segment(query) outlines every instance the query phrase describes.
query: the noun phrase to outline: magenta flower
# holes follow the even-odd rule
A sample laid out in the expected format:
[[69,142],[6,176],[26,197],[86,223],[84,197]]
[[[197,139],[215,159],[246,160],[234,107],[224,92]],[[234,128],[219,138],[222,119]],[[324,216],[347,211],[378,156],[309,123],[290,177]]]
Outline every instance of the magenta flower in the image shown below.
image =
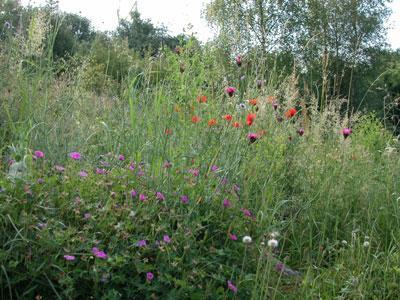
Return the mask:
[[234,234],[229,233],[228,236],[229,234],[229,238],[233,241],[237,241],[238,239],[238,237]]
[[242,63],[242,59],[241,55],[237,55],[235,59],[236,63],[238,67],[241,67]]
[[106,174],[106,170],[104,169],[97,168],[96,170],[96,174],[101,174],[102,175]]
[[236,91],[236,88],[232,87],[227,87],[225,90],[225,92],[230,96],[228,97],[232,97]]
[[231,290],[235,295],[237,292],[237,287],[229,280],[227,281],[228,289]]
[[197,169],[189,169],[189,173],[193,175],[194,177],[198,177],[199,176],[199,172],[201,172]]
[[211,167],[211,171],[214,172],[218,170],[219,169],[218,166],[214,165]]
[[345,139],[351,135],[352,133],[352,129],[350,128],[344,128],[342,131],[342,133]]
[[156,199],[160,201],[164,201],[165,200],[165,196],[160,192],[157,192],[156,195]]
[[189,199],[187,195],[183,195],[182,197],[181,195],[181,202],[185,204],[187,204],[189,201]]
[[77,258],[75,256],[71,255],[65,255],[63,256],[65,260],[69,261],[73,261]]
[[134,190],[133,190],[129,193],[131,193],[131,197],[133,198],[137,196],[137,192]]
[[108,258],[107,254],[103,251],[99,250],[97,247],[93,247],[92,250],[92,254],[98,258],[102,259],[106,259]]
[[242,208],[241,210],[243,213],[245,217],[252,217],[252,212],[251,214],[250,210]]
[[152,272],[148,272],[147,274],[146,272],[146,277],[147,281],[151,282],[154,278],[154,274]]
[[147,244],[146,240],[140,240],[137,242],[137,246],[140,247],[145,247]]
[[70,158],[72,158],[74,160],[80,160],[81,158],[81,154],[78,152],[73,152],[69,154]]
[[44,153],[42,151],[38,150],[37,149],[34,153],[34,158],[44,158]]
[[85,171],[81,171],[77,174],[81,177],[84,178],[88,176],[88,173]]
[[146,195],[142,194],[139,195],[139,200],[143,202],[147,200],[147,199]]
[[258,136],[256,133],[249,133],[247,136],[248,139],[250,143],[254,143],[256,140],[257,142]]
[[120,161],[124,161],[125,159],[124,155],[119,155],[119,158],[118,158]]
[[172,241],[171,240],[169,236],[168,235],[164,235],[163,237],[163,241],[168,244]]
[[232,205],[229,199],[224,199],[223,202],[223,206],[226,208],[232,207],[230,206]]

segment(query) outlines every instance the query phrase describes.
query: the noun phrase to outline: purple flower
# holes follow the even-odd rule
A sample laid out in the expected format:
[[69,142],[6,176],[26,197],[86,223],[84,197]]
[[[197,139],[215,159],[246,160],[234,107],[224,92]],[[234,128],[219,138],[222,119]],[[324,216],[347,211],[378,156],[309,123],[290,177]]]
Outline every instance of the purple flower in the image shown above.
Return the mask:
[[171,240],[169,236],[168,235],[164,235],[163,237],[163,241],[168,244],[172,241]]
[[124,161],[125,159],[124,155],[119,155],[119,158],[118,158],[120,161]]
[[165,196],[160,192],[157,192],[156,195],[156,199],[160,201],[164,201],[165,200]]
[[250,210],[242,208],[241,211],[243,212],[244,216],[248,217],[252,217],[252,212],[251,214]]
[[37,180],[38,185],[39,184],[43,184],[45,182],[44,179],[40,178]]
[[75,256],[71,255],[65,255],[63,256],[65,260],[69,261],[73,261],[77,258]]
[[189,199],[187,195],[182,195],[184,196],[180,196],[182,197],[180,198],[182,203],[187,204],[189,201]]
[[214,165],[211,167],[211,171],[214,172],[218,170],[219,169],[218,166]]
[[106,170],[104,169],[97,168],[96,170],[96,174],[103,174],[101,175],[106,174]]
[[250,142],[250,143],[254,143],[256,140],[257,142],[258,136],[256,133],[249,133],[247,136],[247,137]]
[[147,281],[151,282],[154,278],[154,274],[152,272],[148,272],[147,274],[146,272],[146,277]]
[[63,166],[59,165],[55,165],[55,167],[54,167],[56,171],[61,173],[65,171],[65,168]]
[[237,292],[237,287],[229,280],[227,281],[228,289],[231,290],[235,295]]
[[102,259],[106,259],[108,258],[107,254],[103,251],[99,250],[97,247],[93,247],[92,250],[92,254],[98,258]]
[[226,209],[227,208],[231,207],[232,204],[229,199],[224,199],[223,201],[223,205]]
[[140,247],[145,247],[147,244],[146,240],[140,240],[137,242],[137,246]]
[[84,178],[88,176],[88,173],[85,171],[80,171],[78,174],[79,176]]
[[141,177],[145,175],[145,174],[141,169],[137,174],[137,176]]
[[282,262],[278,262],[275,266],[275,270],[279,272],[283,272],[284,270],[284,264]]
[[143,202],[147,200],[147,199],[146,195],[142,194],[139,195],[139,200]]
[[34,157],[35,159],[38,158],[44,158],[44,153],[42,151],[38,150],[37,149],[34,153]]
[[41,229],[45,229],[47,226],[47,224],[43,223],[38,223],[37,226]]
[[163,166],[164,168],[168,168],[167,169],[172,167],[172,163],[171,163],[167,161],[166,161]]
[[80,160],[81,158],[81,154],[78,152],[73,152],[69,154],[70,158],[72,158],[74,160]]
[[91,214],[89,213],[85,213],[84,215],[84,219],[87,220],[91,218]]
[[238,239],[238,237],[234,234],[229,233],[228,236],[229,234],[229,238],[233,241],[237,241]]
[[352,133],[352,129],[350,128],[344,128],[342,131],[342,133],[345,139],[351,135]]
[[129,169],[132,171],[134,171],[136,166],[135,167],[135,163],[133,161],[131,164],[130,162]]
[[135,190],[131,190],[130,194],[131,192],[131,197],[133,198],[137,196],[137,192]]

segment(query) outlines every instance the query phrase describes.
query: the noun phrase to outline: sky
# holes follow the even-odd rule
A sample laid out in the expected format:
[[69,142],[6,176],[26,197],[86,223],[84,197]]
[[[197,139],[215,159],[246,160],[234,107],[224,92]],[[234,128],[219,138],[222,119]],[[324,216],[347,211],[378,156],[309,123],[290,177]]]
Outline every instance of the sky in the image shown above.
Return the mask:
[[[198,38],[203,41],[207,41],[213,37],[213,32],[207,25],[206,21],[201,17],[201,13],[205,6],[210,0],[137,0],[137,7],[143,18],[152,20],[153,24],[159,25],[163,24],[169,29],[171,34],[183,33],[184,29],[187,33],[195,33]],[[118,22],[118,15],[122,18],[126,18],[136,1],[132,0],[59,0],[61,10],[76,13],[86,17],[91,21],[95,28],[106,31],[116,29]],[[393,13],[388,23],[389,30],[388,35],[389,42],[394,49],[400,48],[400,0],[392,0],[391,6]],[[41,5],[45,3],[45,0],[22,0],[23,5]]]

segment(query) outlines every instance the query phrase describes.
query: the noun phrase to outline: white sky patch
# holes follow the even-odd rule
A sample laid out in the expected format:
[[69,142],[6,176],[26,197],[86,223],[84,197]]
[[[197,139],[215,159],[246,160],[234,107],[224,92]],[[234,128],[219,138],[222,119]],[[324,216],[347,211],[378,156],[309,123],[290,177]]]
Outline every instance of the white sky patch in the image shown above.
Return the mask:
[[[212,30],[208,27],[206,22],[201,16],[202,11],[205,7],[205,3],[211,0],[137,0],[137,6],[143,18],[151,20],[155,25],[164,24],[169,30],[171,34],[175,35],[181,33],[186,29],[186,33],[194,33],[200,40],[205,41],[212,38],[213,34]],[[86,17],[91,21],[94,27],[100,30],[114,30],[118,24],[118,15],[122,18],[126,18],[136,2],[132,0],[60,0],[60,9],[64,11],[76,13]],[[388,34],[388,40],[393,49],[400,48],[400,0],[394,0],[390,5],[393,12],[388,24],[389,29]],[[22,4],[42,5],[47,1],[43,0],[22,0]],[[193,26],[191,30],[187,30],[190,24]]]

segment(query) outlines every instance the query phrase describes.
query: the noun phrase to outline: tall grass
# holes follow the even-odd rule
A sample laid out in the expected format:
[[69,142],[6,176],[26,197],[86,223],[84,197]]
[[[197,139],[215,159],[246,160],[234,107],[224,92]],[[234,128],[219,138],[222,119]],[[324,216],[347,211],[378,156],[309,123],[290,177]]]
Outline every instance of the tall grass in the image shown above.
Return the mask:
[[[395,298],[400,292],[399,280],[400,196],[398,143],[373,116],[352,115],[350,119],[340,113],[346,101],[332,98],[321,108],[312,94],[300,94],[295,71],[287,78],[274,68],[267,69],[260,54],[245,57],[244,65],[237,67],[231,57],[224,57],[212,43],[202,48],[192,42],[186,45],[180,55],[163,49],[157,57],[143,57],[140,72],[136,67],[120,82],[123,92],[112,96],[87,89],[89,58],[72,58],[67,62],[53,62],[48,55],[28,56],[20,50],[22,41],[11,40],[0,52],[1,121],[0,228],[0,291],[2,299],[61,298],[137,299],[152,298],[188,299],[353,298]],[[90,250],[95,246],[107,252],[109,260],[97,259]],[[267,245],[274,231],[279,231],[279,246],[273,249]],[[238,87],[237,93],[231,98],[223,90],[228,85]],[[341,133],[342,128],[352,126],[353,134],[345,140]],[[285,112],[294,106],[299,111],[294,118],[285,118]],[[252,126],[246,125],[246,117],[250,112],[258,115]],[[67,156],[74,151],[82,153],[83,159],[75,162]],[[131,195],[132,189],[148,197],[144,203]],[[252,144],[247,137],[249,132],[258,133],[258,140]],[[227,288],[228,279],[238,287],[237,295]],[[32,157],[34,150],[42,150],[46,156],[42,159]],[[166,201],[155,200],[155,192],[163,192]],[[71,263],[62,257],[72,253],[77,259]],[[252,244],[241,243],[243,236],[251,236]],[[96,174],[96,168],[106,168],[107,175]],[[146,272],[154,272],[154,281],[146,280]],[[138,240],[147,240],[147,246],[143,248],[137,246]],[[198,103],[197,96],[207,96],[207,103]],[[230,113],[234,119],[229,123],[221,117]],[[162,241],[166,233],[172,238],[171,244]],[[257,106],[251,106],[246,100],[257,98]],[[65,166],[64,173],[54,169],[56,164]],[[20,177],[10,171],[18,164]],[[185,205],[179,198],[188,195],[189,203]],[[269,100],[277,101],[279,107],[275,111]],[[217,119],[216,126],[208,126],[208,120]],[[84,170],[89,174],[85,179],[77,175]],[[202,119],[198,124],[191,121],[194,115]],[[224,207],[223,199],[229,199],[231,207]],[[229,234],[238,235],[238,241],[230,240]],[[241,123],[240,128],[232,127],[234,120]],[[263,87],[257,87],[257,80],[263,80]],[[304,127],[304,136],[297,134]],[[164,168],[167,161],[173,167]],[[117,159],[122,153],[126,160]],[[135,170],[128,169],[135,162]]]

